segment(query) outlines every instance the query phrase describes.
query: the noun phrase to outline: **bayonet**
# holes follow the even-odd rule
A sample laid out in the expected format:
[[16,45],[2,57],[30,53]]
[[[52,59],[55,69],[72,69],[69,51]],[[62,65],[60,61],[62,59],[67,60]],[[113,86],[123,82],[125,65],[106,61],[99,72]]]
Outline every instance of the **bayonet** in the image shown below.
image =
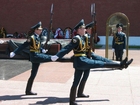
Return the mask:
[[[48,41],[50,41],[50,37],[52,33],[52,29],[53,19],[53,9],[54,7],[52,3],[50,11],[50,20],[49,29],[47,37],[47,40],[45,44],[45,49],[47,46]],[[49,49],[49,48],[48,47],[48,49]]]
[[51,14],[53,14],[53,3],[51,6]]

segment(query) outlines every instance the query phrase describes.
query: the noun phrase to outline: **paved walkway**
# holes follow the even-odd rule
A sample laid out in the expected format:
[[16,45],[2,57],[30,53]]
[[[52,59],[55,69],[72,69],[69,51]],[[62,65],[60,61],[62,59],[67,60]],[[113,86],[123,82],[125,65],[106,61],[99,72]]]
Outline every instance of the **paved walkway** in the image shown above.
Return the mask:
[[[16,77],[15,75],[6,80],[0,80],[0,105],[68,105],[69,99],[69,93],[70,89],[73,79],[73,74],[74,70],[72,67],[72,63],[65,63],[53,62],[49,63],[44,63],[40,65],[39,71],[34,83],[33,87],[33,91],[37,92],[39,94],[35,96],[26,96],[24,93],[26,85],[26,83],[30,73],[30,66],[28,65],[27,67],[23,64],[24,65],[26,70],[23,70],[23,72],[19,73],[17,73]],[[134,61],[130,67],[121,71],[122,70],[115,70],[103,68],[97,69],[91,69],[91,72],[86,85],[84,93],[88,94],[91,96],[88,98],[77,98],[76,101],[78,104],[85,105],[140,105],[140,67],[139,62],[140,58],[139,56],[140,50],[130,50],[129,53],[129,59],[131,55],[131,57],[134,58]],[[14,70],[14,66],[17,71],[18,72],[18,70],[23,69],[15,63],[8,63],[10,64],[5,64],[4,71],[0,73],[2,75],[6,74],[6,70],[10,75],[13,72],[8,70]],[[100,50],[96,50],[96,53],[103,56],[104,54],[104,49],[98,49]],[[73,53],[71,53],[65,56],[69,56]],[[21,62],[20,60],[18,61],[14,61],[17,62]],[[25,61],[26,63],[29,61]]]

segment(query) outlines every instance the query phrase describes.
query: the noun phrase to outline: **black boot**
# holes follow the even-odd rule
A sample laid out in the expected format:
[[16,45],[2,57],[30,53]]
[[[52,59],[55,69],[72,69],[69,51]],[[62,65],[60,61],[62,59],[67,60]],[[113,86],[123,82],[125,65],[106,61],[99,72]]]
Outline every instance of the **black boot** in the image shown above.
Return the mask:
[[64,57],[60,59],[59,59],[55,61],[62,62],[73,62],[74,60],[74,56],[70,57]]
[[130,59],[130,60],[126,62],[125,67],[126,69],[133,61],[133,59]]
[[79,105],[75,102],[76,94],[76,87],[71,87],[70,96],[70,100],[69,105]]
[[26,92],[25,90],[26,95],[37,95],[37,93],[35,93],[31,92],[32,85],[34,80],[29,78],[28,83],[27,81]]
[[126,63],[128,59],[127,56],[121,63],[111,62],[106,62],[104,66],[104,67],[109,68],[116,68],[122,70],[124,68],[126,68]]
[[83,94],[84,89],[86,82],[87,81],[82,81],[79,86],[78,90],[77,97],[88,98],[90,96],[88,95]]

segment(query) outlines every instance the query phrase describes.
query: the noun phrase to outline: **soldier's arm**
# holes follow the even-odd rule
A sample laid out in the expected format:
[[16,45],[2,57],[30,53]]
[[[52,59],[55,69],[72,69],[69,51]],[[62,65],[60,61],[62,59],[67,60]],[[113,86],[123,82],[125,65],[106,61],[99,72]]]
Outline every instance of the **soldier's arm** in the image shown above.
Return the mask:
[[31,38],[28,38],[27,40],[16,49],[13,51],[16,55],[17,54],[25,48],[30,45],[31,41]]
[[75,37],[74,37],[68,45],[67,45],[59,51],[56,55],[57,56],[60,58],[61,58],[66,54],[67,54],[73,49],[77,46],[78,46],[79,42],[79,39]]
[[112,44],[112,48],[114,48],[115,41],[115,37],[113,36]]

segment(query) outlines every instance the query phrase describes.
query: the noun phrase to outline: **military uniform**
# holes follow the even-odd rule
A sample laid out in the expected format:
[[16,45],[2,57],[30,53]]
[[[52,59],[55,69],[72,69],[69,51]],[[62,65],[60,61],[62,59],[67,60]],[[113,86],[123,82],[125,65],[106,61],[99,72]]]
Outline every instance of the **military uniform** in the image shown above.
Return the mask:
[[[98,55],[93,52],[91,52],[91,58],[94,60],[100,60],[106,62],[111,62],[113,61],[106,58],[102,57]],[[94,22],[89,22],[91,23],[87,24],[85,28],[87,29],[91,29],[91,31],[94,24]],[[91,34],[87,33],[88,37],[88,42],[90,47],[90,35]],[[93,41],[94,43],[94,38]]]
[[[44,48],[41,48],[41,43],[39,35],[38,35],[35,33],[31,35],[26,41],[27,42],[24,42],[21,46],[14,50],[14,53],[17,54],[21,51],[28,46],[29,46],[30,52],[30,60],[32,64],[32,68],[30,78],[29,77],[26,89],[26,95],[36,95],[36,93],[31,92],[31,90],[34,79],[35,78],[38,71],[38,70],[40,63],[46,62],[50,62],[51,60],[51,56],[49,55],[45,55],[47,54],[42,53],[42,49]],[[39,22],[39,23],[32,27],[31,28],[31,29],[35,29],[33,30],[40,28],[38,29],[43,29],[39,27],[41,27],[41,22]]]
[[[91,32],[88,32],[87,30],[87,34],[89,34],[89,43],[90,41],[90,37],[92,33],[93,30],[92,30],[94,23],[95,22],[90,22],[92,23],[87,24],[85,28],[88,30],[91,30]],[[97,33],[95,33],[95,36],[93,38],[93,44],[97,44],[100,40],[100,39],[97,35]]]
[[[123,51],[125,49],[126,45],[126,34],[122,32],[118,32],[114,35],[112,43],[112,48],[115,49],[115,54],[117,62],[118,61],[122,61]],[[124,27],[123,26],[122,24],[118,24],[117,23],[116,28],[120,27]]]
[[[88,51],[90,47],[88,41],[88,35],[86,34],[82,36],[79,34],[78,34],[72,38],[71,42],[58,52],[56,55],[58,58],[62,58],[64,55],[68,53],[69,53],[72,49],[74,53],[74,57],[73,66],[75,68],[74,79],[71,89],[70,94],[70,105],[78,105],[75,102],[76,91],[77,89],[78,83],[80,88],[79,90],[78,88],[78,93],[81,93],[77,95],[79,96],[77,97],[88,97],[83,94],[83,90],[87,79],[89,75],[89,72],[91,68],[97,68],[106,67],[110,68],[115,67],[120,67],[120,64],[113,63],[112,61],[102,57],[98,56],[93,53],[91,54],[92,59],[88,58],[87,55],[87,51]],[[84,20],[81,20],[75,27],[74,29],[77,30],[82,27],[84,28],[85,27],[84,22]],[[83,74],[83,78],[82,76]],[[107,63],[108,62],[110,63]]]

